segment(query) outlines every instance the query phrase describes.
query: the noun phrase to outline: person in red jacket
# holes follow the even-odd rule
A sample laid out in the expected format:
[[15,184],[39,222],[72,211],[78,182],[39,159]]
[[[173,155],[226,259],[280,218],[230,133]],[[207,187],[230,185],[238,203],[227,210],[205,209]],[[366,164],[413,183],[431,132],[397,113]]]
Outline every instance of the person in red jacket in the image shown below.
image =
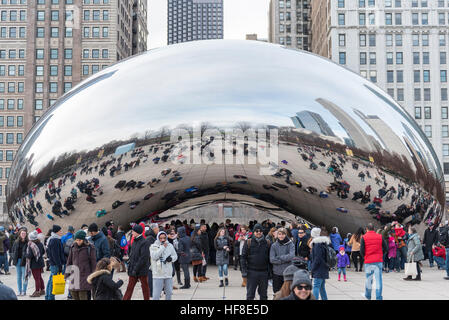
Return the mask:
[[386,241],[383,239],[381,234],[377,234],[374,230],[374,225],[370,222],[366,228],[366,234],[362,237],[360,250],[362,257],[364,257],[366,278],[365,287],[365,295],[366,299],[370,300],[372,291],[373,275],[376,279],[376,300],[382,300],[382,275],[383,257],[383,253],[388,251],[388,247]]
[[445,268],[446,254],[446,250],[444,246],[443,246],[439,243],[435,244],[432,247],[432,251],[434,258],[434,259],[437,263],[439,271],[440,270],[444,270]]
[[400,225],[397,221],[392,223],[397,241],[398,250],[397,253],[396,266],[398,266],[399,265],[401,270],[404,270],[407,257],[407,246],[404,240],[406,233],[402,225]]

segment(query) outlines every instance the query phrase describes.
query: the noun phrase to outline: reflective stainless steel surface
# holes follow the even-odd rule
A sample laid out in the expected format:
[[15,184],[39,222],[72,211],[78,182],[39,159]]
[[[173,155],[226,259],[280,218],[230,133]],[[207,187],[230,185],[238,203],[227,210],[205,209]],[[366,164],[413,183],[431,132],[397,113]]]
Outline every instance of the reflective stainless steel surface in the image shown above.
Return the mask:
[[[42,228],[50,227],[54,223],[79,227],[84,223],[96,222],[100,224],[111,219],[117,224],[125,224],[156,212],[188,205],[206,204],[221,200],[237,200],[269,207],[275,206],[300,216],[318,225],[339,226],[344,230],[352,231],[369,222],[387,222],[400,205],[411,205],[413,195],[421,202],[428,198],[427,212],[433,206],[433,216],[441,211],[436,198],[443,204],[442,172],[437,158],[427,138],[407,112],[383,91],[362,77],[328,60],[309,53],[255,41],[221,40],[191,42],[155,49],[107,68],[81,83],[64,96],[35,124],[19,150],[12,167],[8,183],[8,203],[10,215],[15,221],[35,210],[29,207],[30,194],[35,187],[34,205],[39,201],[45,213],[33,218]],[[68,210],[70,215],[59,217],[52,212],[54,194],[48,203],[44,196],[51,178],[56,185],[66,177],[60,193],[62,203],[78,183],[97,178],[102,191],[94,191],[95,204],[86,200],[86,193],[78,192],[75,210]],[[371,212],[365,209],[374,200],[386,178],[386,192],[392,185],[397,193],[390,192],[382,198],[381,207],[373,205]],[[118,165],[119,153],[128,151],[131,143],[142,150],[138,155],[130,151],[121,156],[121,170],[110,174],[110,169]],[[351,200],[357,191],[363,196],[368,185],[372,188],[362,204],[360,199]],[[97,218],[96,211],[106,210],[106,215]],[[72,185],[69,177],[74,171],[77,176]],[[124,203],[115,208],[111,205],[117,200]],[[402,198],[397,184],[405,187]]]

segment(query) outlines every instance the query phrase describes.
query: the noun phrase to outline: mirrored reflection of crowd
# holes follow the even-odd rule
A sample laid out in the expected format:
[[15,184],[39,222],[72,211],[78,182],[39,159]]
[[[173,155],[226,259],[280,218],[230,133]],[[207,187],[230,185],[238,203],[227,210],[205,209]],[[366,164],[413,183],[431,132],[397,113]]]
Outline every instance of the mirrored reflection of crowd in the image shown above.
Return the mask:
[[[8,277],[10,264],[15,265],[17,276],[17,296],[26,295],[30,276],[34,278],[35,290],[29,297],[45,297],[46,301],[56,299],[52,292],[52,277],[60,272],[68,279],[75,265],[80,271],[80,286],[69,283],[68,299],[81,300],[131,300],[136,283],[140,281],[144,300],[172,299],[173,290],[189,289],[209,280],[210,264],[218,267],[218,287],[229,286],[230,268],[241,271],[241,287],[246,288],[246,299],[254,300],[257,292],[260,299],[267,300],[271,291],[275,300],[300,300],[327,299],[326,280],[335,274],[339,281],[346,281],[350,275],[349,270],[366,273],[365,298],[372,299],[372,282],[376,280],[375,299],[382,300],[382,273],[405,271],[407,263],[416,265],[415,277],[405,276],[404,281],[417,281],[426,280],[422,276],[422,262],[428,258],[430,267],[436,267],[446,273],[444,279],[449,280],[449,221],[439,224],[429,223],[422,239],[410,222],[404,225],[395,220],[377,231],[371,223],[354,231],[354,234],[340,235],[338,227],[329,230],[295,222],[249,221],[248,225],[233,224],[229,218],[225,222],[208,224],[204,219],[198,223],[193,220],[175,220],[157,223],[147,220],[131,224],[127,233],[121,225],[117,227],[109,220],[101,229],[97,224],[83,225],[78,231],[70,225],[66,233],[56,224],[45,235],[41,229],[29,230],[19,225],[0,230],[0,275]],[[123,280],[113,281],[113,274],[126,271],[129,277],[127,288],[122,288]],[[48,280],[45,285],[42,275],[48,274]]]

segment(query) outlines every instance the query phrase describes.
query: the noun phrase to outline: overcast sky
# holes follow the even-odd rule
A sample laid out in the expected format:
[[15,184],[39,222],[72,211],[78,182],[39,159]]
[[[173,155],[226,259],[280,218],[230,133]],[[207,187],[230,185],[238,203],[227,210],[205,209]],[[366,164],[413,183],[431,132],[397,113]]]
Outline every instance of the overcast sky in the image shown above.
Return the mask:
[[[269,0],[224,0],[224,39],[245,39],[245,34],[257,33],[259,38],[268,38],[268,14]],[[148,0],[148,29],[149,33],[148,44],[148,49],[154,48],[167,45],[167,0]]]

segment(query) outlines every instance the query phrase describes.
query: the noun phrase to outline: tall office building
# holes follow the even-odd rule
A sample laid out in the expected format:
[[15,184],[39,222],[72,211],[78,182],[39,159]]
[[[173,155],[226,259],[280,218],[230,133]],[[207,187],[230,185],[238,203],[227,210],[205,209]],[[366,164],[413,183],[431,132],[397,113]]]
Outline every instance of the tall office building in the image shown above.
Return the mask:
[[[0,216],[6,211],[5,204],[6,185],[11,163],[26,134],[43,113],[62,95],[82,80],[121,59],[128,57],[134,52],[133,37],[136,43],[136,52],[146,49],[146,22],[146,0],[1,0],[0,11]],[[145,30],[133,36],[133,14],[139,22],[138,30]],[[132,7],[137,2],[137,8]]]
[[281,44],[286,46],[310,51],[310,4],[313,0],[271,0],[269,8],[269,21],[268,42]]
[[[359,0],[355,1],[343,0],[313,0],[311,4],[312,34],[312,52],[325,56],[371,80],[391,95],[415,119],[431,142],[441,162],[445,176],[445,180],[449,182],[449,141],[447,59],[448,48],[449,2],[442,0],[430,1],[426,0]],[[446,182],[446,192],[449,192],[449,183]]]
[[148,36],[147,21],[147,0],[133,0],[133,8],[132,19],[133,17],[132,30],[133,35],[132,38],[132,55],[147,51],[147,40]]
[[179,43],[189,41],[211,39],[223,39],[223,0],[168,0],[168,44]]

